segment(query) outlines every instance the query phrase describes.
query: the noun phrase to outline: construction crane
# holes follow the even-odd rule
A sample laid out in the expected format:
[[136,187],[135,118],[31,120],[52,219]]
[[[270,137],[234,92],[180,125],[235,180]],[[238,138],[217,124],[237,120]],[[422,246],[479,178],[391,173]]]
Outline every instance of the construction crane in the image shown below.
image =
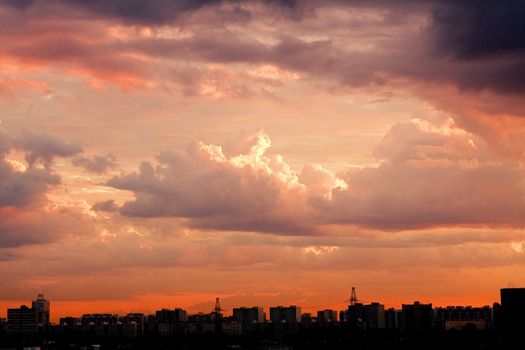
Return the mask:
[[354,306],[358,301],[356,294],[356,290],[355,287],[352,287],[351,294],[349,301],[351,306]]
[[355,305],[359,302],[362,303],[366,303],[367,301],[360,299],[358,299],[356,293],[356,289],[355,287],[351,287],[351,293],[350,298],[345,301],[346,302],[350,304],[350,306],[354,306]]
[[215,302],[215,306],[212,312],[213,317],[214,315],[215,326],[215,330],[216,334],[221,334],[222,332],[222,311],[224,311],[221,307],[219,298],[217,297]]

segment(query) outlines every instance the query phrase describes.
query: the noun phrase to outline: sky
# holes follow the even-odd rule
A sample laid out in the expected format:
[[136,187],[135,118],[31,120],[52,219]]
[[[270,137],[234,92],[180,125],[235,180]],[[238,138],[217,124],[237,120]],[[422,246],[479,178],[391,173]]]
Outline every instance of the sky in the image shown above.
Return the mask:
[[28,303],[41,292],[51,301],[52,319],[92,312],[152,312],[163,307],[182,307],[191,312],[210,311],[217,296],[226,310],[239,306],[301,305],[304,312],[328,308],[344,310],[352,285],[363,302],[379,301],[392,308],[417,300],[438,305],[490,305],[499,300],[499,288],[525,285],[525,5],[524,1],[385,0],[268,0],[264,1],[208,0],[2,0],[0,4],[0,315],[5,318],[6,308]]

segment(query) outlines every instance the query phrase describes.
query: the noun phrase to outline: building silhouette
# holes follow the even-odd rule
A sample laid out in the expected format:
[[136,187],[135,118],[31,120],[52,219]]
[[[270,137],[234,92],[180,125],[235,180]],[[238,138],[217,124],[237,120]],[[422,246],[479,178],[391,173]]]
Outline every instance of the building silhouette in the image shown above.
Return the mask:
[[20,308],[12,308],[7,310],[7,334],[31,334],[36,333],[37,330],[36,315],[33,309],[23,304]]
[[48,326],[50,322],[50,302],[44,298],[44,294],[38,294],[37,299],[32,301],[32,307],[35,313],[36,319],[36,323],[38,328],[44,328]]
[[504,288],[500,290],[501,300],[499,327],[501,332],[504,349],[523,349],[524,344],[523,337],[525,330],[525,288]]
[[282,306],[270,307],[270,319],[273,324],[287,323],[289,324],[301,322],[301,308],[297,306],[294,305],[286,307]]
[[360,303],[356,302],[348,306],[347,317],[347,321],[352,328],[367,329],[380,329],[385,328],[385,312],[384,305],[377,302],[372,303],[367,305]]
[[432,331],[434,328],[434,320],[432,304],[422,304],[418,301],[416,301],[412,304],[402,304],[402,310],[401,321],[402,323],[400,328],[407,331]]
[[399,328],[398,321],[398,319],[400,312],[394,308],[390,308],[386,310],[385,311],[384,315],[385,323],[385,328],[390,329],[395,329]]
[[492,314],[492,309],[488,306],[479,307],[465,306],[449,306],[445,307],[434,308],[434,314],[435,318],[434,323],[434,327],[438,329],[445,330],[455,329],[460,330],[466,328],[466,327],[473,328],[480,330],[485,330],[492,327],[492,323],[493,319]]
[[252,333],[259,329],[260,325],[265,322],[265,315],[263,309],[260,307],[254,306],[252,307],[241,307],[233,309],[233,314],[232,319],[241,325],[242,333]]
[[338,321],[338,312],[335,310],[328,309],[326,310],[322,310],[317,312],[317,322],[321,324],[333,323]]
[[33,334],[40,330],[45,330],[50,324],[50,302],[44,298],[43,294],[39,294],[36,300],[33,300],[31,308],[23,304],[20,308],[12,308],[7,310],[7,334]]

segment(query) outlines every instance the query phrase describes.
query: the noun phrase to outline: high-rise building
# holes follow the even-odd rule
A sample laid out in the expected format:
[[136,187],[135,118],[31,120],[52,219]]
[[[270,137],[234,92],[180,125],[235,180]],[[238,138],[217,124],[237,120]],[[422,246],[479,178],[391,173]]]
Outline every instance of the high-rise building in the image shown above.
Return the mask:
[[416,300],[413,304],[402,304],[402,329],[409,331],[433,331],[434,318],[432,304],[422,304]]
[[188,320],[188,316],[187,311],[179,308],[176,308],[172,310],[168,309],[164,309],[157,311],[156,312],[156,317],[158,322],[164,323],[187,322]]
[[29,307],[23,304],[20,308],[12,308],[7,310],[7,334],[31,334],[36,333],[38,329],[36,319],[36,315],[34,309]]
[[504,344],[504,349],[523,349],[523,336],[525,329],[525,288],[504,288],[500,290],[501,295],[500,322],[498,326],[501,332]]
[[453,329],[462,329],[466,327],[477,328],[475,329],[482,330],[486,329],[492,325],[492,309],[488,306],[481,307],[461,306],[447,306],[446,308],[442,307],[436,308],[434,310],[434,317],[435,315],[434,326],[437,328],[446,330]]
[[301,308],[297,306],[293,305],[288,307],[280,306],[270,308],[270,319],[273,324],[288,323],[297,323],[301,321]]
[[37,299],[32,301],[32,307],[35,313],[37,327],[44,328],[48,326],[50,321],[50,302],[44,298],[44,294],[38,294]]
[[255,307],[242,307],[233,309],[233,318],[238,322],[242,324],[246,324],[263,323],[264,321],[264,313],[262,308],[254,306]]
[[349,306],[347,315],[350,326],[354,328],[369,329],[380,329],[385,328],[385,316],[384,305],[377,302],[374,302],[368,305],[365,305],[361,303],[355,303]]
[[385,321],[385,328],[390,329],[395,329],[399,328],[398,323],[398,312],[399,311],[394,308],[390,308],[386,310],[385,311],[384,315]]
[[338,312],[335,310],[326,309],[328,310],[322,310],[317,312],[317,322],[320,323],[330,323],[337,322],[338,318]]

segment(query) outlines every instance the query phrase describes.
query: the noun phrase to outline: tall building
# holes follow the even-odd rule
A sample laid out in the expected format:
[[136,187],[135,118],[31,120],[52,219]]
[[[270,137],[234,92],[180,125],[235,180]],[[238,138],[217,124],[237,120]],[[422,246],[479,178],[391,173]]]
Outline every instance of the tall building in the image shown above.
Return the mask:
[[36,321],[38,328],[44,328],[48,326],[50,322],[50,302],[45,299],[43,294],[38,294],[37,299],[32,301],[32,307],[35,313]]
[[23,304],[20,308],[12,308],[7,310],[7,334],[31,334],[35,333],[38,329],[36,319],[36,315],[34,309],[29,307]]
[[386,310],[385,311],[384,315],[385,321],[385,328],[390,329],[395,329],[399,328],[398,323],[398,312],[399,311],[394,308],[390,308]]
[[504,288],[500,290],[501,295],[500,322],[498,326],[501,332],[504,345],[504,349],[523,349],[523,335],[525,331],[525,288]]
[[374,302],[369,305],[365,305],[366,315],[367,329],[381,329],[385,328],[385,310],[384,305],[377,302]]
[[445,308],[442,307],[433,309],[435,318],[434,325],[437,328],[446,330],[453,329],[462,329],[466,327],[475,328],[479,330],[484,330],[492,326],[492,309],[488,306],[481,307],[461,306],[448,306]]
[[297,323],[301,321],[301,308],[297,306],[293,305],[288,307],[280,306],[270,308],[270,319],[273,324],[288,323]]
[[158,311],[156,311],[156,317],[158,322],[163,323],[188,322],[188,316],[187,311],[179,308],[175,308],[174,310],[167,309],[163,309]]
[[413,304],[402,304],[402,328],[407,331],[432,331],[434,323],[434,317],[433,313],[432,304],[422,304],[416,300]]
[[368,305],[365,305],[361,303],[355,303],[349,306],[347,315],[350,326],[354,328],[369,329],[380,329],[385,328],[385,314],[384,305],[377,302],[374,302]]
[[330,323],[337,322],[338,318],[338,312],[335,310],[326,309],[328,310],[322,310],[317,312],[317,322],[320,323]]
[[233,309],[233,318],[238,322],[242,324],[246,324],[263,323],[264,321],[264,313],[262,308],[254,306],[255,307],[242,307]]

